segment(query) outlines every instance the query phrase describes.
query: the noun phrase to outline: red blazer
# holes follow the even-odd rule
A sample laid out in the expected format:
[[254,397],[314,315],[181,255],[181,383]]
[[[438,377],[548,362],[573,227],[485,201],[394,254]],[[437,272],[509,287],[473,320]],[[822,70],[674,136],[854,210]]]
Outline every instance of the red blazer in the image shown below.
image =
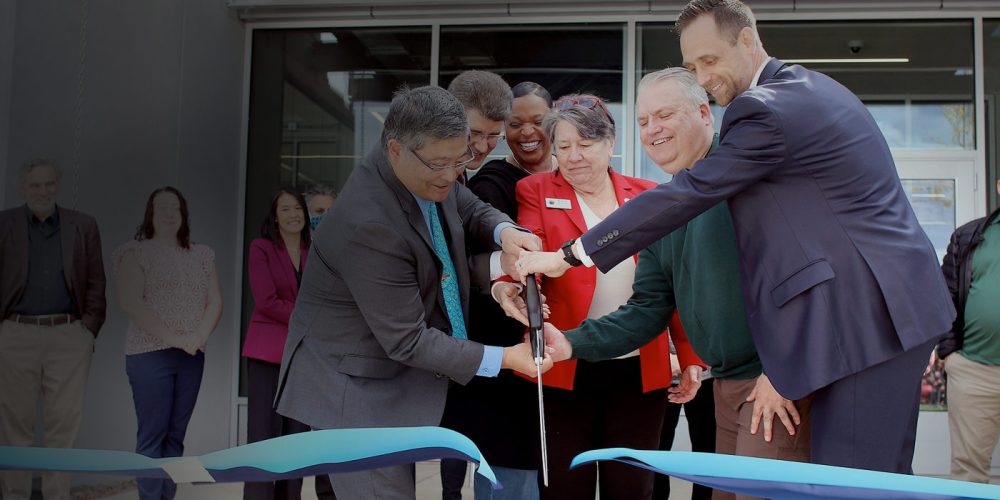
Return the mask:
[[[557,251],[565,241],[582,236],[587,227],[574,190],[556,170],[550,173],[534,174],[519,181],[516,190],[518,205],[518,223],[541,237],[544,251]],[[561,330],[574,329],[587,317],[595,289],[597,268],[578,266],[569,270],[560,278],[543,278],[541,290],[552,310],[548,321]],[[644,392],[669,387],[672,378],[669,360],[669,345],[666,335],[660,335],[639,350]],[[650,181],[623,176],[609,168],[611,178],[619,206],[656,184]],[[572,390],[577,360],[566,360],[556,364],[543,378],[544,385]],[[672,330],[675,324],[679,326],[680,321],[672,321],[671,325],[674,344],[682,366],[701,363],[694,354],[682,329]],[[568,200],[570,208],[559,208],[567,203],[561,200]]]
[[[248,265],[249,282],[255,305],[248,328],[242,353],[244,357],[280,364],[286,339],[288,334],[288,323],[295,305],[298,287],[290,256],[282,243],[277,244],[264,238],[253,239],[249,252]],[[307,247],[303,245],[301,253],[299,270],[304,270],[307,258]]]

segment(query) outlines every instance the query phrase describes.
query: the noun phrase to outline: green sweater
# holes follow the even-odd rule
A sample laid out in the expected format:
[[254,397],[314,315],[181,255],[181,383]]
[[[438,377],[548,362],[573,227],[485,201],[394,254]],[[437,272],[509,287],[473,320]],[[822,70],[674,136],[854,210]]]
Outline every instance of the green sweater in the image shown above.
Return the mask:
[[734,230],[727,203],[722,202],[640,252],[631,297],[627,303],[614,312],[596,320],[585,320],[577,329],[565,332],[572,344],[574,357],[590,361],[608,359],[625,354],[647,343],[665,330],[675,309],[679,309],[680,319],[695,353],[710,367],[715,377],[725,379],[749,379],[762,374],[761,364],[748,328],[740,283],[739,257]]

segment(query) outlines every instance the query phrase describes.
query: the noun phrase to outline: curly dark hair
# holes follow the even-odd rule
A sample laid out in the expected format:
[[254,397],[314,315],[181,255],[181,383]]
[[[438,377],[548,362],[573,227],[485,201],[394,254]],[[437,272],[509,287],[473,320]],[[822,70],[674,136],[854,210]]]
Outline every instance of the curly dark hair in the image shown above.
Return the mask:
[[180,246],[185,249],[190,249],[191,244],[188,206],[184,197],[179,190],[171,186],[166,186],[155,189],[149,196],[146,205],[143,221],[137,228],[134,239],[138,241],[152,239],[155,234],[155,228],[153,224],[154,210],[154,201],[157,196],[162,193],[170,193],[175,195],[179,201],[181,217],[181,225],[177,233],[177,241]]

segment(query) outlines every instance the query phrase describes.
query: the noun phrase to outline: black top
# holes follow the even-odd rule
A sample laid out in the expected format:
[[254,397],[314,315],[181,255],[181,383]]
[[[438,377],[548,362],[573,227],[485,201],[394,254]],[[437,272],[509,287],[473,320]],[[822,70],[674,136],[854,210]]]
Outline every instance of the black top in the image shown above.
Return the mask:
[[29,230],[29,265],[27,282],[22,296],[14,311],[20,315],[78,314],[66,282],[64,271],[58,208],[45,221],[41,221],[25,206]]
[[[537,407],[535,384],[503,369],[497,378],[477,377],[465,386],[451,385],[441,426],[461,432],[474,441],[492,465],[522,469],[536,469],[539,458],[537,414],[532,411]],[[524,332],[523,324],[507,317],[489,294],[470,294],[468,339],[488,345],[511,346],[520,342]],[[484,165],[468,182],[469,189],[481,199],[517,221],[516,183],[529,175],[525,170],[501,160],[492,160]],[[472,247],[468,250],[470,255],[492,250]]]

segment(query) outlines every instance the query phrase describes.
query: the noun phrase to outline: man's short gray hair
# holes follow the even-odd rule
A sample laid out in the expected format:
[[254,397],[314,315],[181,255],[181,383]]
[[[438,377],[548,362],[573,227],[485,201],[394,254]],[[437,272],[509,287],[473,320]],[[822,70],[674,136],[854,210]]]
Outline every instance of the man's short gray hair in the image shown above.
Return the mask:
[[[565,121],[574,126],[582,139],[589,140],[615,140],[615,125],[600,106],[588,108],[577,105],[571,107],[566,109],[552,109],[546,114],[542,125],[544,132],[551,142],[555,142],[554,136],[556,127],[560,121]],[[585,98],[597,98],[591,95],[571,94],[559,98],[556,102],[564,99]]]
[[424,86],[413,89],[404,86],[395,93],[384,121],[381,142],[383,148],[388,147],[389,140],[394,139],[413,150],[421,149],[427,137],[438,140],[470,135],[464,107],[455,96],[443,88],[435,86]]
[[670,67],[653,72],[646,75],[642,78],[638,86],[637,94],[641,93],[644,89],[654,84],[665,81],[672,80],[676,82],[681,90],[683,96],[686,101],[696,108],[703,104],[709,104],[708,96],[703,87],[699,84],[695,75],[690,71],[682,67]]
[[308,205],[315,196],[328,196],[334,199],[337,197],[337,193],[335,189],[330,186],[323,184],[315,184],[304,193],[304,198],[307,204]]
[[62,171],[58,164],[54,160],[42,158],[37,158],[26,161],[19,169],[19,179],[22,185],[26,180],[27,175],[35,169],[41,166],[49,166],[54,170],[58,179],[62,179]]
[[507,120],[511,113],[513,95],[510,87],[498,74],[477,70],[471,70],[460,73],[449,85],[448,89],[463,105],[468,110],[476,110],[488,120],[497,121]]

